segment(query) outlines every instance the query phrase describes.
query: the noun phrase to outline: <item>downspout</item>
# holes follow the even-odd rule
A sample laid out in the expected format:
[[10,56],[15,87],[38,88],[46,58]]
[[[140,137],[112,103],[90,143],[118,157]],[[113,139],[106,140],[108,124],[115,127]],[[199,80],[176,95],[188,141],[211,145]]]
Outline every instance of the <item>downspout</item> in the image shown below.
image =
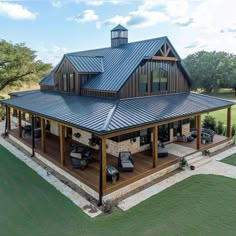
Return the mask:
[[31,157],[34,157],[35,153],[35,118],[33,114],[32,116],[32,131],[31,129],[32,135],[32,153]]

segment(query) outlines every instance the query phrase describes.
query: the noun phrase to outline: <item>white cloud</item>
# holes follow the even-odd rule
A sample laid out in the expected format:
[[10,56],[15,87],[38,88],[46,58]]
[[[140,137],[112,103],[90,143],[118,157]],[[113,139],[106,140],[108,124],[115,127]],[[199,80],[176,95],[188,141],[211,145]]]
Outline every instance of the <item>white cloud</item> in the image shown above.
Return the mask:
[[19,4],[13,3],[4,2],[0,2],[0,15],[16,20],[24,20],[24,19],[28,20],[32,20],[36,19],[37,14],[30,11],[26,8]]
[[63,5],[62,1],[58,0],[54,0],[56,1],[52,1],[51,3],[53,7],[57,8],[61,8]]
[[55,66],[62,58],[63,56],[67,51],[68,50],[64,47],[61,47],[57,45],[45,45],[43,42],[42,44],[38,50],[37,51],[38,59],[39,59],[46,63],[51,63]]
[[97,13],[93,12],[95,11],[93,10],[87,9],[89,10],[86,10],[79,14],[78,15],[67,18],[67,20],[72,21],[74,21],[80,23],[90,22],[93,21],[98,20],[99,16],[95,14]]
[[139,27],[146,27],[150,26],[155,25],[162,22],[168,21],[169,18],[164,14],[162,12],[154,11],[146,11],[139,10],[135,11],[129,12],[127,16],[122,16],[118,15],[111,18],[105,21],[101,22],[97,22],[96,26],[99,28],[103,25],[108,26],[113,26],[118,24],[130,26]]
[[206,40],[202,39],[199,39],[195,40],[196,41],[190,43],[189,45],[185,46],[185,48],[190,49],[194,48],[201,49],[206,48],[208,45]]
[[51,3],[53,7],[60,8],[63,6],[63,5],[72,3],[79,4],[83,3],[83,4],[91,6],[99,6],[109,3],[107,4],[112,4],[116,5],[121,3],[125,3],[127,1],[123,0],[53,0]]

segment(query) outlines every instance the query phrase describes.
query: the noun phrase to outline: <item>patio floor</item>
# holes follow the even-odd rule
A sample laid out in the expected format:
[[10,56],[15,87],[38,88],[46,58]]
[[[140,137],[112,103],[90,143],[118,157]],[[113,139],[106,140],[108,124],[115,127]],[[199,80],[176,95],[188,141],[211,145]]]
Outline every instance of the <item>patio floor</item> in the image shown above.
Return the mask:
[[[43,156],[78,179],[82,182],[98,192],[99,188],[99,151],[91,149],[92,153],[92,160],[86,168],[85,170],[73,169],[70,163],[69,155],[70,149],[68,141],[66,142],[65,149],[65,165],[62,167],[60,164],[60,158],[59,137],[51,134],[46,137],[46,153],[41,152],[41,139],[35,140],[36,151]],[[107,187],[104,194],[110,193],[125,186],[158,171],[168,167],[178,162],[179,157],[170,153],[167,157],[158,159],[157,167],[155,168],[152,167],[152,152],[153,151],[149,150],[134,154],[133,153],[135,167],[133,172],[120,172],[120,180],[114,185],[107,181]],[[11,134],[27,145],[31,147],[31,139],[19,138],[18,133],[18,129],[11,130]],[[117,167],[117,157],[107,154],[107,165],[111,165]]]

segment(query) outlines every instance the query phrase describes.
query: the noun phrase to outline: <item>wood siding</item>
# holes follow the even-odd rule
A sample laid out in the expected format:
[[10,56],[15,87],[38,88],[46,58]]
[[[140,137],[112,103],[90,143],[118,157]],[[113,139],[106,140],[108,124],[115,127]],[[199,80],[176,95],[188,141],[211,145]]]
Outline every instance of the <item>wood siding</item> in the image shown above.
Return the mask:
[[[119,92],[119,97],[121,98],[134,97],[142,96],[139,93],[139,79],[140,75],[145,74],[147,74],[148,82],[148,92],[144,95],[147,96],[159,94],[166,94],[175,93],[186,92],[190,91],[190,88],[186,78],[184,76],[178,67],[176,63],[177,62],[155,61],[149,61],[144,64],[139,66],[133,73],[128,80],[124,85]],[[151,92],[152,71],[161,68],[167,71],[168,71],[168,91]]]
[[[92,78],[95,75],[90,73],[87,74],[83,73],[79,73],[67,59],[64,59],[61,64],[55,75],[55,90],[63,92],[61,88],[62,88],[61,82],[62,84],[62,78],[63,74],[68,74],[74,73],[75,75],[75,91],[72,93],[79,95],[81,94],[81,87],[86,83],[88,79]],[[67,92],[70,93],[70,91]]]

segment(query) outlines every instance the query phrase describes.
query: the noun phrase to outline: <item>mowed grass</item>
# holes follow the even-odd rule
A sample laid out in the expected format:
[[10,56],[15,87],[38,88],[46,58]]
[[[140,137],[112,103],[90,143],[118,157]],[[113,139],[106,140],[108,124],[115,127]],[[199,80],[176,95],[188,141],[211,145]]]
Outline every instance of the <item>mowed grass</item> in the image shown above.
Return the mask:
[[[229,100],[236,103],[236,96],[234,92],[231,92],[231,90],[223,89],[218,93],[214,94],[210,94],[210,96],[213,96],[228,100]],[[223,122],[226,127],[227,121],[227,109],[222,109],[224,110],[214,111],[216,112],[211,112],[208,114],[204,114],[202,118],[203,118],[203,120],[206,115],[210,115],[214,117],[216,117],[215,118],[217,122],[219,121]],[[231,118],[231,123],[236,125],[236,105],[234,105],[233,107],[232,105]]]
[[236,166],[236,153],[230,156],[225,158],[226,159],[221,160],[221,162],[232,165]]
[[23,163],[17,159],[0,145],[0,235],[6,236],[21,235],[41,235],[102,235],[163,235],[167,236],[172,235],[235,235],[236,229],[235,218],[236,220],[236,180],[224,177],[209,175],[200,175],[191,177],[179,183],[142,203],[126,212],[118,210],[109,215],[103,215],[96,218],[92,219],[85,215],[82,211],[34,172]]

